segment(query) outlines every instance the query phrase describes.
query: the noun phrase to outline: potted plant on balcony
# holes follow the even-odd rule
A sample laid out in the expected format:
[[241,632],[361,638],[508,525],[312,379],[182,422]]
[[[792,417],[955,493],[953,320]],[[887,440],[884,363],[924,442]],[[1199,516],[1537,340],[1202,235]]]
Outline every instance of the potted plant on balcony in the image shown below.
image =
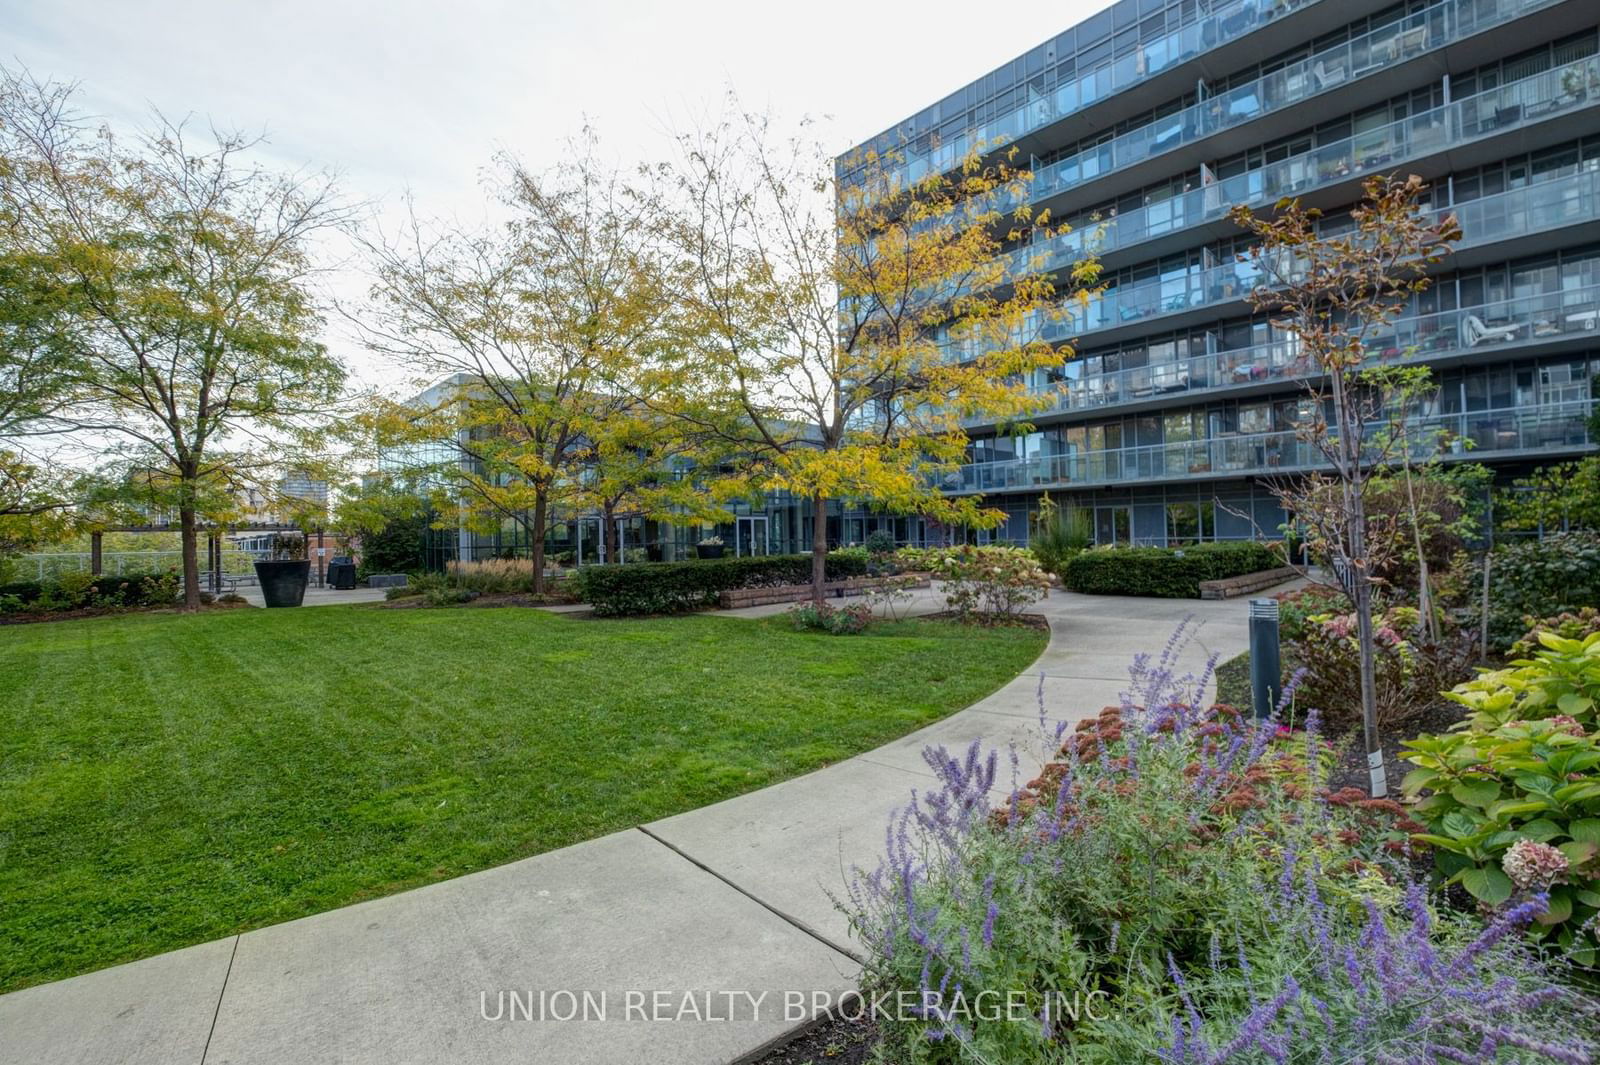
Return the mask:
[[280,534],[273,537],[273,559],[256,561],[254,566],[266,607],[296,607],[302,604],[305,591],[309,581],[310,562],[306,555],[306,539],[302,536],[285,536]]
[[723,557],[725,547],[724,542],[720,537],[714,535],[700,539],[696,545],[697,557],[703,559],[715,559]]
[[1582,67],[1578,65],[1568,67],[1561,72],[1560,79],[1560,84],[1562,92],[1559,102],[1564,103],[1577,101],[1585,98],[1588,90],[1588,80]]

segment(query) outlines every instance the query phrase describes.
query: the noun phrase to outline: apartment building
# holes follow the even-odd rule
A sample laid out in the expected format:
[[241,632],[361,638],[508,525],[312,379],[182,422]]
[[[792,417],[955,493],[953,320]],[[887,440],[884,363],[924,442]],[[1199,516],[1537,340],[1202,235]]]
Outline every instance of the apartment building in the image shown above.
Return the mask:
[[[1100,542],[1168,543],[1273,533],[1283,519],[1268,482],[1319,465],[1319,457],[1293,430],[1309,410],[1304,364],[1293,340],[1253,310],[1246,297],[1262,273],[1228,211],[1239,203],[1264,214],[1286,195],[1326,211],[1325,226],[1344,225],[1366,177],[1415,173],[1428,181],[1427,208],[1458,214],[1465,237],[1403,319],[1371,348],[1375,358],[1431,366],[1438,388],[1412,412],[1419,431],[1449,430],[1443,461],[1471,458],[1508,476],[1595,449],[1584,428],[1600,363],[1600,4],[1592,0],[1440,0],[1394,4],[1364,0],[1121,0],[842,156],[841,165],[865,147],[897,149],[910,179],[955,166],[972,145],[1013,144],[1033,168],[1032,204],[1071,224],[1071,234],[1006,250],[1020,263],[1065,267],[1094,246],[1104,266],[1105,293],[1042,326],[1047,339],[1073,342],[1075,356],[1035,384],[1052,403],[1026,436],[973,425],[970,463],[946,480],[948,492],[980,494],[1009,517],[989,538],[1022,543],[1041,495],[1091,509]],[[849,511],[839,516],[841,540],[887,519]],[[929,538],[919,522],[896,519],[901,539]]]

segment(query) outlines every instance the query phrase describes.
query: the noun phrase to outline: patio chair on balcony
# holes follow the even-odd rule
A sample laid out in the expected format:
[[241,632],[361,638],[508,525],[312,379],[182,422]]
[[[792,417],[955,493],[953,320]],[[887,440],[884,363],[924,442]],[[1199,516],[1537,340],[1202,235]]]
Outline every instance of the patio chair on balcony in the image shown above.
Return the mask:
[[1464,318],[1463,331],[1468,347],[1474,347],[1484,342],[1491,341],[1503,342],[1515,339],[1519,326],[1515,325],[1492,327],[1486,324],[1475,315],[1469,315]]

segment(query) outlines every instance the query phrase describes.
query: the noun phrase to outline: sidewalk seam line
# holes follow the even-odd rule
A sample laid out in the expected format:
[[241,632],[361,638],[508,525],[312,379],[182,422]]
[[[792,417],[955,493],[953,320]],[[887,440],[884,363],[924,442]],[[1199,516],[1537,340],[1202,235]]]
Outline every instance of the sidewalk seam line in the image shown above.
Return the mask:
[[709,874],[798,930],[833,950],[842,954],[859,964],[864,964],[864,958],[846,947],[840,945],[802,921],[784,912],[668,841],[652,832],[643,825],[638,825],[637,830],[675,853],[693,865]]
[[217,1002],[200,1061],[200,1065],[204,1065],[209,1054],[209,1048],[214,1035],[227,985],[231,976],[231,971],[236,955],[241,935],[233,936],[234,940],[228,963],[218,995]]

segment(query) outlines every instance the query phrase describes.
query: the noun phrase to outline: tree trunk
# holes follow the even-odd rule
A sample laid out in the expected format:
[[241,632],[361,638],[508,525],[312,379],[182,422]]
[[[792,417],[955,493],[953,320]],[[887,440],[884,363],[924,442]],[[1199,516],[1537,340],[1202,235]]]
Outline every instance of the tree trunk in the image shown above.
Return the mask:
[[545,534],[548,504],[547,494],[542,490],[536,490],[532,526],[531,531],[532,591],[534,595],[543,595],[545,588],[544,568],[545,564]]
[[602,508],[602,534],[605,547],[605,561],[613,563],[618,563],[622,561],[619,541],[614,514],[614,505],[607,503]]
[[824,586],[826,579],[827,544],[826,529],[826,498],[819,493],[812,496],[813,516],[812,561],[812,599],[820,607],[824,600]]
[[180,506],[181,549],[184,591],[183,611],[198,611],[200,604],[199,570],[197,556],[197,520],[195,508],[190,505]]
[[1347,482],[1346,491],[1349,520],[1350,564],[1350,589],[1357,618],[1359,651],[1359,666],[1364,742],[1368,765],[1371,797],[1380,798],[1387,796],[1387,778],[1383,760],[1376,704],[1374,639],[1372,609],[1372,589],[1366,560],[1364,502],[1359,483]]

